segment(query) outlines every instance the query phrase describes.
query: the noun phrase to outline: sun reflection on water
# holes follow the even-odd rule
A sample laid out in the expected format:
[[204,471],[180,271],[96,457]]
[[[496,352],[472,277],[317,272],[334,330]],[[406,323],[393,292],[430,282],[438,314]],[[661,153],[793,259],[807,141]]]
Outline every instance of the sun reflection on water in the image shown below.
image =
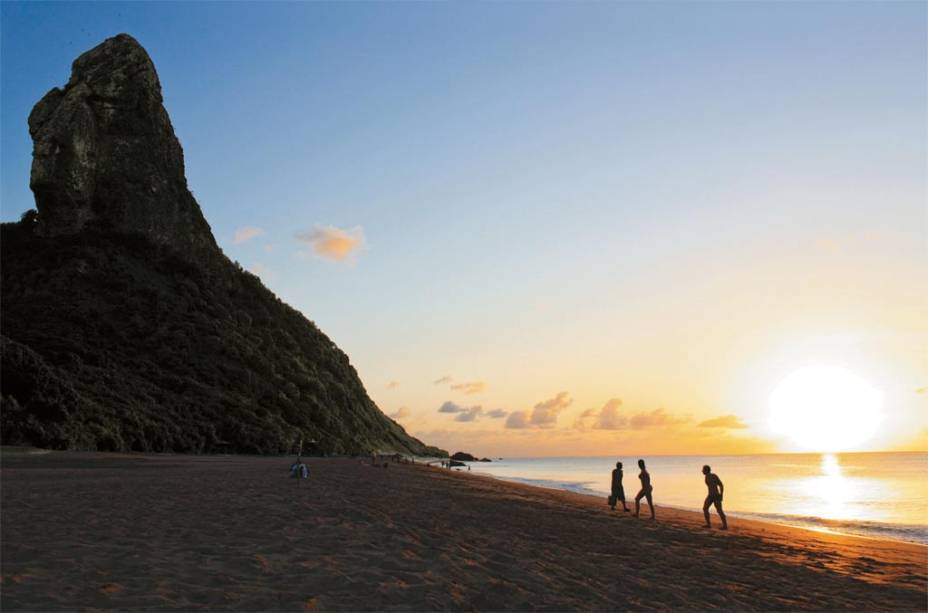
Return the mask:
[[[927,453],[818,453],[814,454],[781,454],[758,456],[717,456],[711,459],[712,470],[725,482],[726,511],[734,515],[757,516],[770,521],[794,523],[810,528],[885,536],[900,526],[903,533],[928,544],[928,532],[917,527],[928,526],[928,481],[924,477],[928,464]],[[563,489],[565,484],[580,487],[582,491],[602,495],[608,492],[615,458],[580,458],[509,459],[473,469]],[[699,469],[706,461],[705,456],[668,456],[648,458],[648,466],[662,505],[699,510],[706,495],[704,479]],[[636,474],[625,471],[625,491],[636,485]]]
[[[858,519],[862,516],[859,501],[866,498],[862,488],[883,488],[882,484],[871,479],[845,476],[837,454],[823,454],[820,468],[821,474],[800,479],[797,485],[805,500],[804,508],[799,511],[805,515],[838,520]],[[868,491],[870,497],[878,492]]]

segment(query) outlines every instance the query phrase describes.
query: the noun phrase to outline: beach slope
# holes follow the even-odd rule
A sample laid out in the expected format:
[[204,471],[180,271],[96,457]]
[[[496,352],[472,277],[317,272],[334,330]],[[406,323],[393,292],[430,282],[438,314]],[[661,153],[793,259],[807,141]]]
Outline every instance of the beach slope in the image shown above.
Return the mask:
[[2,458],[2,606],[3,611],[110,609],[149,610],[608,610],[650,608],[754,610],[924,610],[926,605],[926,548],[920,545],[838,536],[734,519],[728,533],[701,528],[701,515],[658,508],[657,522],[608,511],[605,500],[417,465],[391,464],[386,469],[353,459],[309,459],[310,479],[301,483],[285,478],[290,459],[225,456],[188,456],[6,451]]

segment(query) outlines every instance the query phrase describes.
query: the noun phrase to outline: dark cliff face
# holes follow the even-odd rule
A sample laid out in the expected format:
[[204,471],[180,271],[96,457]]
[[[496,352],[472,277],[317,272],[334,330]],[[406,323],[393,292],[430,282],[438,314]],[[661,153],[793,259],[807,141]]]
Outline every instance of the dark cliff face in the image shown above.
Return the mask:
[[70,80],[63,89],[54,88],[37,103],[29,117],[29,129],[35,144],[30,183],[39,213],[38,232],[49,237],[76,233],[89,226],[99,226],[119,232],[142,234],[154,242],[167,245],[185,257],[210,260],[218,254],[216,243],[196,201],[188,190],[185,177],[183,153],[162,103],[161,87],[155,68],[144,48],[132,37],[123,33],[86,52],[74,61]]
[[410,436],[371,401],[349,359],[322,331],[222,254],[185,181],[182,151],[163,106],[158,76],[144,48],[125,34],[109,39],[76,59],[68,86],[50,91],[35,107],[28,120],[35,144],[31,183],[39,213],[25,215],[20,223],[2,224],[0,292],[4,298],[0,315],[0,437],[5,444],[28,443],[52,448],[141,451],[285,453],[303,441],[306,452],[365,453],[374,450],[430,455],[448,455]]

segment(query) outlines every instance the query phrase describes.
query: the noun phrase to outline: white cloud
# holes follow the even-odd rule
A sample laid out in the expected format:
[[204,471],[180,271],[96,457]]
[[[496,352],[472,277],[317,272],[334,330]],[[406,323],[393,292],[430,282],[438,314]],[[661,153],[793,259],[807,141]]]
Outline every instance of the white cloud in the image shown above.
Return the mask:
[[439,407],[438,412],[443,413],[456,414],[455,421],[466,422],[475,421],[482,413],[482,406],[465,407],[450,401],[446,401]]
[[566,391],[558,393],[555,397],[537,404],[533,409],[530,422],[534,425],[543,428],[552,427],[556,424],[558,414],[569,405],[573,402]]
[[482,392],[486,389],[487,385],[484,381],[473,381],[471,382],[464,382],[456,384],[452,384],[450,387],[451,390],[460,391],[467,395],[477,394]]
[[626,415],[620,413],[619,411],[623,403],[619,398],[611,398],[599,409],[587,409],[575,420],[574,429],[585,430],[589,428],[600,430],[642,430],[657,427],[672,426],[688,422],[690,418],[688,416],[682,417],[669,413],[662,408]]
[[680,424],[689,421],[689,417],[679,417],[667,412],[661,407],[650,412],[642,412],[631,416],[628,421],[629,427],[636,430],[662,426],[667,426]]
[[332,226],[316,226],[313,230],[296,233],[296,240],[310,245],[316,256],[329,260],[339,262],[348,260],[366,244],[362,227],[356,227],[348,231]]
[[573,402],[567,392],[560,392],[553,398],[537,403],[530,414],[526,411],[515,411],[510,413],[505,426],[512,429],[535,428],[551,428],[556,425],[559,414]]
[[746,429],[748,426],[741,421],[736,415],[726,415],[723,416],[703,421],[698,424],[698,427],[707,428],[741,429]]
[[438,412],[443,413],[458,413],[462,412],[466,409],[460,406],[455,403],[450,401],[446,401],[439,407]]
[[262,279],[264,281],[269,281],[275,278],[277,274],[262,263],[254,263],[247,268],[248,271]]
[[450,384],[449,389],[456,391],[462,392],[467,395],[469,395],[481,393],[487,389],[488,385],[486,382],[478,380],[457,383],[453,383],[453,377],[449,375],[445,375],[433,381],[434,385]]
[[393,413],[389,414],[388,416],[394,419],[401,419],[411,416],[411,411],[407,407],[403,406]]
[[595,429],[614,430],[624,428],[627,424],[627,419],[618,413],[622,403],[621,399],[614,398],[607,401],[596,416],[594,427]]
[[482,406],[475,406],[467,408],[462,412],[458,413],[455,417],[455,421],[464,422],[469,422],[474,421],[481,415],[482,411]]
[[248,241],[258,236],[262,235],[266,232],[261,228],[253,226],[244,226],[237,229],[234,234],[233,243],[236,244],[240,244]]

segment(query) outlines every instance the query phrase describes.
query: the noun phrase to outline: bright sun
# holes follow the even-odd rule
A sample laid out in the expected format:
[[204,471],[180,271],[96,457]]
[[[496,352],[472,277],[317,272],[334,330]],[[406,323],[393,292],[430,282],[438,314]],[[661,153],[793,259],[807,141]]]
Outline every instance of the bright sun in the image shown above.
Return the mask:
[[883,394],[867,382],[844,368],[822,365],[810,365],[795,371],[780,382],[769,398],[769,426],[773,432],[785,436],[804,449],[831,452],[848,450],[864,442],[871,437],[882,420]]

